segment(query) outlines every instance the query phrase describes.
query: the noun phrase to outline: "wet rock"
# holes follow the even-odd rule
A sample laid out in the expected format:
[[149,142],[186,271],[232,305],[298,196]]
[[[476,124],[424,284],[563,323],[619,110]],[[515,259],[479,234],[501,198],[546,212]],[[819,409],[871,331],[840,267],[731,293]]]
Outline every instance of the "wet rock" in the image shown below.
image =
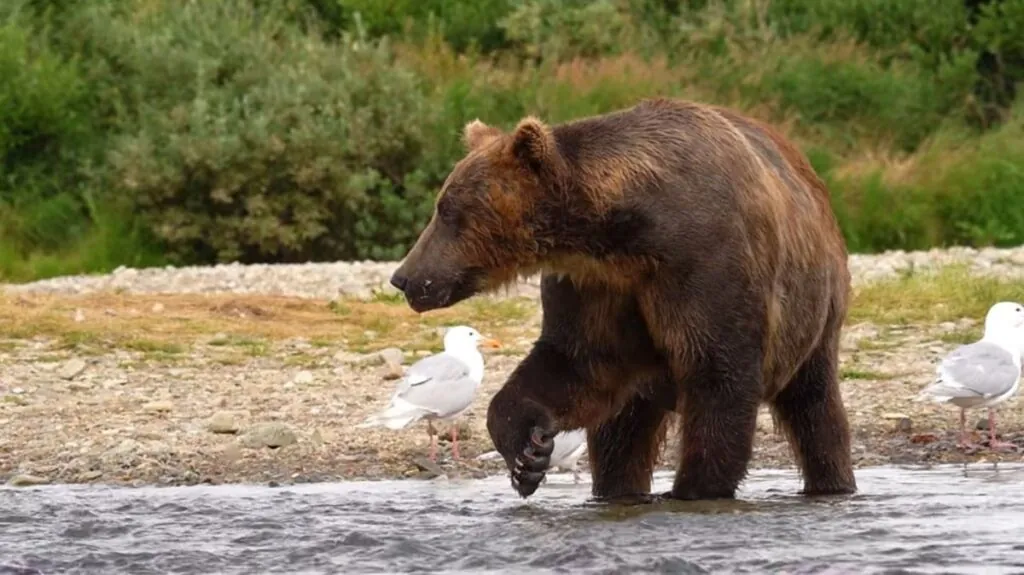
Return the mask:
[[164,412],[170,412],[173,408],[173,403],[166,400],[155,401],[149,402],[143,405],[143,410],[149,412],[155,413]]
[[207,426],[208,430],[217,434],[236,434],[239,430],[239,426],[233,414],[226,411],[218,411],[209,420]]
[[264,447],[275,449],[291,445],[297,443],[297,436],[288,425],[278,422],[267,422],[257,424],[247,430],[240,439],[243,446],[250,448],[259,448]]
[[78,376],[86,369],[87,365],[85,361],[79,358],[73,358],[65,363],[57,372],[58,376],[66,380],[70,380]]
[[989,422],[987,418],[982,418],[977,420],[975,427],[976,430],[987,431],[989,428]]
[[38,485],[43,485],[49,483],[48,479],[44,477],[28,474],[18,474],[9,479],[8,485],[18,487]]
[[418,474],[422,477],[430,479],[444,474],[443,469],[435,462],[425,457],[419,457],[412,461],[421,473]]

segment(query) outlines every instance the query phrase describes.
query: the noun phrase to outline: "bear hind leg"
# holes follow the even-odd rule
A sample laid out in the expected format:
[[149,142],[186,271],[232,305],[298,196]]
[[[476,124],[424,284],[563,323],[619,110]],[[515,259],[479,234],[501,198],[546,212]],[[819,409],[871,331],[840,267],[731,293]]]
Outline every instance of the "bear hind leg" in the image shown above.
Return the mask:
[[588,457],[593,481],[592,492],[595,499],[604,500],[646,496],[650,493],[652,477],[666,429],[665,425],[668,412],[651,399],[639,395],[632,398],[618,414],[588,432]]
[[852,467],[849,424],[840,391],[838,371],[838,335],[837,331],[827,334],[785,388],[777,395],[772,403],[773,414],[785,433],[793,451],[804,480],[803,495],[834,495],[855,493],[857,489]]

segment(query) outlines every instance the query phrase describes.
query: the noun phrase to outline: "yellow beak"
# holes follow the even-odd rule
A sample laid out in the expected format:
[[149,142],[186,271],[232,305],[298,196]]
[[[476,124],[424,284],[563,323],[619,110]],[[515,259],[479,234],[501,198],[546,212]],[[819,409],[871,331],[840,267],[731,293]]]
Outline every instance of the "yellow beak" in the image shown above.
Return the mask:
[[501,344],[499,340],[493,338],[484,339],[481,343],[482,347],[492,349],[497,349],[501,347]]

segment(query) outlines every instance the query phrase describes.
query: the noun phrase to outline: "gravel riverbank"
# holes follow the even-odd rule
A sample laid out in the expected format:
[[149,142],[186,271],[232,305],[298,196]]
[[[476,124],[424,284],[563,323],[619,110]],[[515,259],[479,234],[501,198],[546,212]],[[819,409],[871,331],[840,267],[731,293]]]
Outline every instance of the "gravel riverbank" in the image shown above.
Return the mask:
[[[178,294],[221,293],[275,295],[308,298],[333,298],[339,296],[366,296],[373,290],[394,291],[387,281],[399,262],[364,262],[351,262],[290,264],[259,264],[253,265],[227,264],[204,267],[159,268],[141,269],[120,268],[109,275],[59,277],[26,284],[0,286],[13,293],[83,294],[110,291],[145,294],[169,293]],[[986,249],[958,248],[913,252],[894,251],[875,255],[852,254],[848,260],[854,285],[896,276],[911,271],[924,271],[951,265],[967,265],[973,273],[1009,277],[1024,278],[1024,246],[1010,249]],[[510,290],[510,295],[532,298],[539,297],[539,278],[533,277]]]
[[[401,368],[439,345],[438,320],[413,314],[399,301],[360,304],[354,299],[383,288],[396,263],[363,263],[233,266],[119,271],[106,276],[68,277],[0,288],[0,323],[9,325],[0,338],[0,480],[21,484],[44,482],[96,482],[138,484],[184,484],[200,482],[289,482],[502,473],[502,463],[475,461],[473,457],[492,448],[483,422],[488,402],[529,347],[539,328],[535,280],[508,295],[524,297],[521,308],[497,314],[485,302],[473,310],[475,327],[500,337],[505,349],[486,356],[487,374],[475,404],[463,419],[459,436],[464,461],[452,463],[448,444],[443,441],[440,469],[423,462],[429,440],[423,423],[402,432],[353,429],[353,425],[386,404]],[[844,396],[855,432],[854,453],[857,465],[1020,459],[1017,454],[963,453],[955,449],[956,410],[913,400],[931,377],[938,357],[956,345],[963,332],[978,329],[980,317],[924,325],[849,324],[845,329],[842,360]],[[966,264],[974,274],[1024,279],[1024,247],[1005,250],[952,250],[850,257],[855,285],[952,264]],[[791,466],[792,460],[785,442],[773,432],[767,411],[761,412],[754,466]],[[999,409],[1002,438],[1024,446],[1024,415],[1017,399]],[[459,321],[471,308],[458,306],[440,317]],[[666,447],[663,465],[672,465],[672,446]],[[972,422],[986,415],[975,411]]]

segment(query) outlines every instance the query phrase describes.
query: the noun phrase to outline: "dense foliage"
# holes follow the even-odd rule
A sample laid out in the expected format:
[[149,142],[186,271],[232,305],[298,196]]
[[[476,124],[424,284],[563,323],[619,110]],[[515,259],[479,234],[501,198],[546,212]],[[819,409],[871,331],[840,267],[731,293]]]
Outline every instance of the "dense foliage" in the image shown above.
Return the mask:
[[1024,244],[1024,106],[1014,94],[1024,76],[1024,0],[992,0],[978,7],[962,0],[484,0],[89,0],[7,0],[0,9],[0,278],[21,279],[131,265],[399,258],[430,215],[434,195],[462,151],[459,139],[462,124],[476,117],[507,128],[527,112],[555,122],[625,107],[648,95],[671,95],[730,105],[779,124],[803,147],[826,180],[852,252],[951,245]]

